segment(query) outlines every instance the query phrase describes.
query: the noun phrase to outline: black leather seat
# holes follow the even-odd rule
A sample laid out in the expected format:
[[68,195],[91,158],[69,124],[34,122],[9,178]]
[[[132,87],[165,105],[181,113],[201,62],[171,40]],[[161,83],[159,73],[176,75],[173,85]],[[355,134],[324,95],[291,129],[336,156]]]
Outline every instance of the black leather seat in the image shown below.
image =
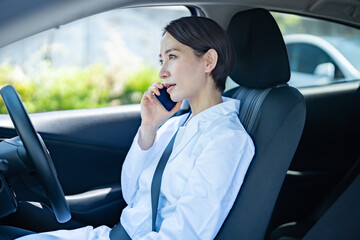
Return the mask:
[[337,184],[319,206],[305,221],[288,223],[281,225],[271,232],[269,239],[274,240],[295,239],[360,239],[360,172],[360,156],[358,156],[342,179]]
[[305,118],[305,102],[301,93],[296,89],[287,85],[290,75],[290,71],[287,53],[281,33],[275,21],[268,11],[261,9],[251,9],[237,14],[232,18],[227,31],[234,47],[236,57],[234,69],[230,77],[241,86],[224,93],[224,95],[240,99],[240,118],[255,144],[255,156],[250,166],[241,189],[230,213],[215,239],[239,239],[243,240],[250,239],[264,239],[271,214],[288,168],[296,149],[303,130]]

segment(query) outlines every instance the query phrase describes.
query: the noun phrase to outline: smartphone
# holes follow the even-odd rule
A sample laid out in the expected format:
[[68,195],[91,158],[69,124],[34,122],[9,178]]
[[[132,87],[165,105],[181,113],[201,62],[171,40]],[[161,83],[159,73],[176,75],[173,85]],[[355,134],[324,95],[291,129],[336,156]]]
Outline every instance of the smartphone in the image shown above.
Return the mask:
[[172,101],[168,92],[167,92],[165,87],[161,89],[159,89],[160,93],[160,94],[158,97],[155,93],[155,96],[166,110],[169,111],[171,111],[175,106],[176,104],[177,103]]

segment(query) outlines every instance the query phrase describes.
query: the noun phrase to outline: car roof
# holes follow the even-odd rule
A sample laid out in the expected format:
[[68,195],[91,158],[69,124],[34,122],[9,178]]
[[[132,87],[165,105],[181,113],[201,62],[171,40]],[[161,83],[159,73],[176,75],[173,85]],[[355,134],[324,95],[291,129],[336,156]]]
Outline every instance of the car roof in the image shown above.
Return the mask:
[[[358,19],[355,14],[360,6],[359,3],[353,1],[331,0],[333,1],[313,0],[255,0],[195,0],[190,1],[182,0],[177,1],[175,0],[113,0],[100,1],[96,0],[73,0],[69,1],[57,0],[0,0],[0,47],[4,46],[21,39],[30,36],[48,29],[58,27],[62,25],[87,16],[117,8],[126,7],[142,6],[183,5],[199,7],[205,15],[217,20],[224,28],[226,26],[235,12],[251,8],[264,8],[269,10],[280,11],[322,18],[340,22],[358,27],[360,26]],[[220,5],[221,11],[218,10]]]

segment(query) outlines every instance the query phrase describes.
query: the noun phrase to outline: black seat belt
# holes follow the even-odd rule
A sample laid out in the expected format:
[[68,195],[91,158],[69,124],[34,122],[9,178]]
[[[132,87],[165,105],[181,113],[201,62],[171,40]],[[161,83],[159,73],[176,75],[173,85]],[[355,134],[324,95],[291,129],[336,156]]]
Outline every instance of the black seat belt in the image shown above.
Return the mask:
[[[151,192],[152,214],[152,231],[155,231],[155,227],[159,197],[162,177],[164,169],[172,151],[173,145],[177,134],[177,130],[176,132],[167,146],[160,159],[155,171],[152,182],[151,188]],[[122,226],[120,222],[118,224],[114,226],[110,233],[110,238],[111,240],[120,239],[130,239],[126,232]]]
[[164,169],[171,154],[173,146],[177,133],[178,132],[176,132],[167,146],[158,164],[153,177],[151,188],[151,193],[152,213],[152,231],[156,231],[155,226],[158,207],[159,198],[160,192],[161,182]]
[[[152,231],[156,231],[155,226],[158,207],[159,198],[160,192],[161,182],[164,169],[171,154],[173,146],[178,130],[176,132],[170,141],[162,155],[156,168],[153,178],[151,188],[151,193],[152,215]],[[116,239],[130,239],[130,238],[122,226],[120,222],[118,224],[114,226],[112,230],[110,232],[110,238],[111,240]],[[191,115],[191,111],[190,110],[189,114],[184,122],[181,126],[183,126],[187,121],[190,115]]]
[[[152,231],[156,231],[156,226],[155,228],[156,220],[160,191],[162,177],[164,169],[171,154],[176,136],[178,132],[178,129],[176,132],[169,143],[160,159],[154,174],[151,187],[151,192],[152,214]],[[184,126],[191,115],[191,109],[187,117],[184,122],[181,126]]]

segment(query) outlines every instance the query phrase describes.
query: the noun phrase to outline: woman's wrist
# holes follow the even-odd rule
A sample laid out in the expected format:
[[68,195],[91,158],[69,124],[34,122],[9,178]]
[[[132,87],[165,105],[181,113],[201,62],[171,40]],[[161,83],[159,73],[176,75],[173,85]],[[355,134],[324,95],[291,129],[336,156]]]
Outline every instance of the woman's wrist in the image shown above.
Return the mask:
[[142,150],[146,150],[152,147],[153,144],[155,139],[156,133],[158,127],[157,126],[141,124],[139,131],[138,143],[140,147]]
[[144,133],[153,134],[155,134],[159,126],[152,124],[147,124],[143,122],[142,122],[140,126],[140,130]]

